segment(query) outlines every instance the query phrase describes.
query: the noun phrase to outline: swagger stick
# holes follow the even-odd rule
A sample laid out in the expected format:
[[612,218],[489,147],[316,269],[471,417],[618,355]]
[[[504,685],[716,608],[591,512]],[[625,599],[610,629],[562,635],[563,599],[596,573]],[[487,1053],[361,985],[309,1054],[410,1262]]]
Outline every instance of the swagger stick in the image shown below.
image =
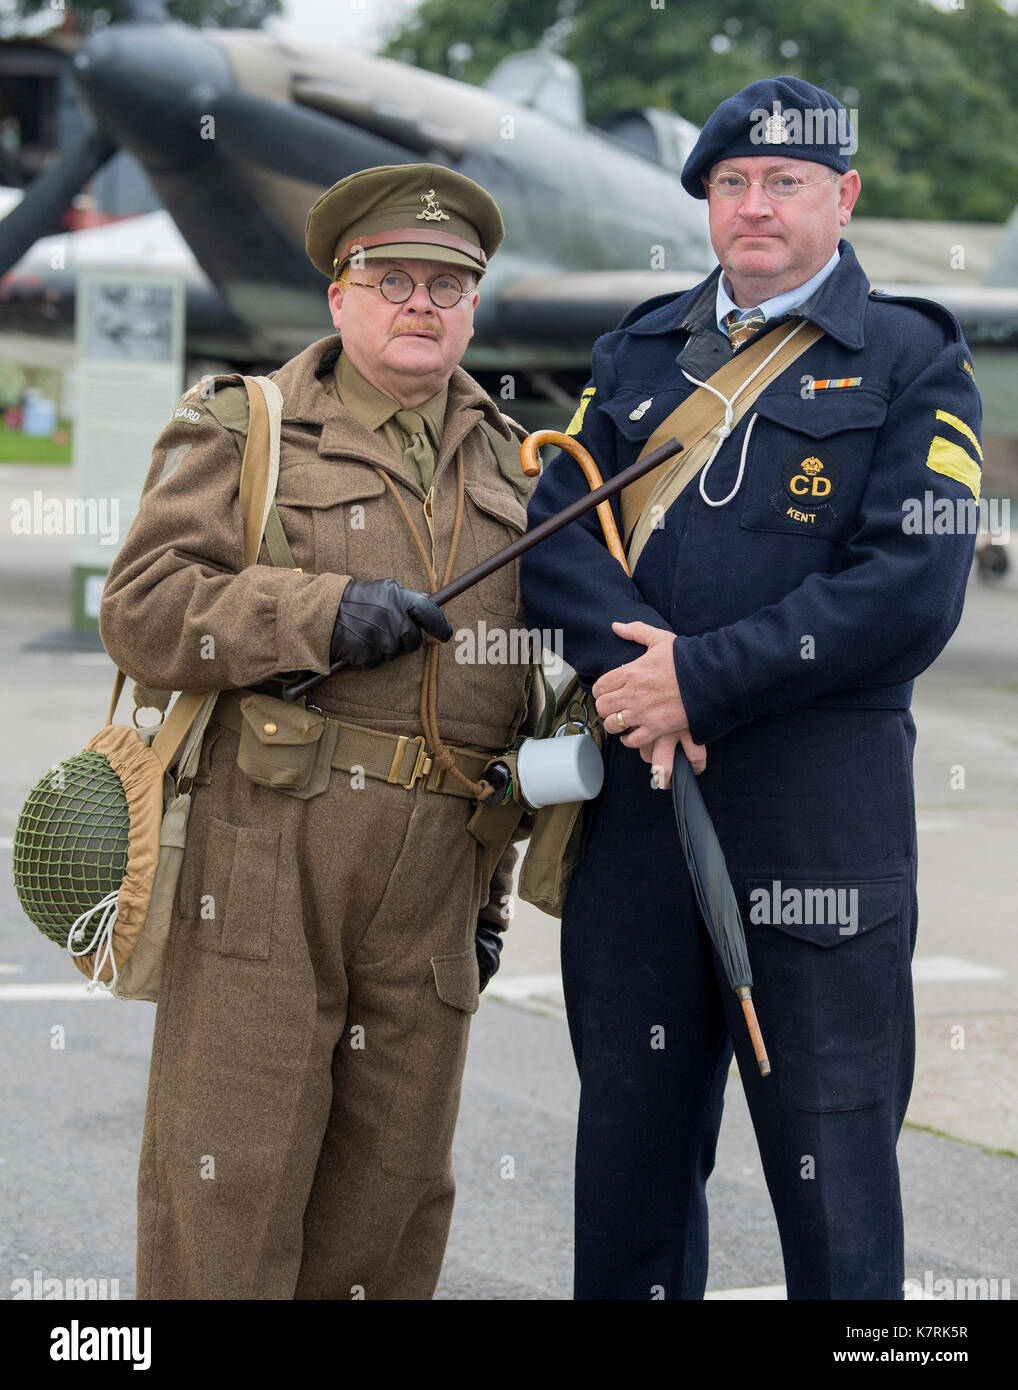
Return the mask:
[[[681,451],[682,445],[674,437],[653,452],[568,506],[487,559],[430,595],[433,602],[442,606],[492,573],[508,564],[574,520],[594,509],[640,477]],[[327,673],[314,674],[287,687],[284,693],[287,699],[296,699],[313,689],[322,681],[344,669],[347,663],[341,661],[333,664]]]

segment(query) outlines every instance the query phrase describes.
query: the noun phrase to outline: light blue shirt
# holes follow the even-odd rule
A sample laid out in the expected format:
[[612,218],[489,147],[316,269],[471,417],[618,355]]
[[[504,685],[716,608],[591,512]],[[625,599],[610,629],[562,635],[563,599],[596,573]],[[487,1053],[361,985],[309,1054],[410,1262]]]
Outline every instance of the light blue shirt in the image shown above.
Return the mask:
[[[834,270],[840,259],[840,252],[837,248],[832,257],[820,271],[801,286],[770,299],[764,301],[756,308],[763,311],[766,320],[782,317],[807,300],[826,280]],[[725,275],[718,279],[716,305],[716,316],[718,329],[725,334],[724,318],[734,309],[740,319],[753,312],[752,308],[743,309],[736,305],[725,289]]]

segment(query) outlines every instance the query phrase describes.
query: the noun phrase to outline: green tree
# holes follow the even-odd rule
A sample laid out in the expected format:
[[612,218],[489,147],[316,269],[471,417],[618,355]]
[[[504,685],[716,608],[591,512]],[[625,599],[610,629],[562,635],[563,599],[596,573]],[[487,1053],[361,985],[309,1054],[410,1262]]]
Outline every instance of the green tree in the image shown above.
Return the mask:
[[955,0],[959,8],[942,9],[920,0],[801,0],[703,0],[693,8],[674,0],[621,3],[611,0],[502,0],[480,10],[475,0],[425,0],[391,40],[387,52],[403,60],[472,82],[480,82],[502,57],[526,47],[549,45],[577,64],[584,79],[589,119],[595,122],[616,110],[651,105],[675,110],[701,125],[719,101],[750,81],[778,73],[800,76],[829,90],[858,113],[859,152],[854,159],[865,184],[861,210],[870,215],[1000,221],[1018,203],[1018,146],[1013,138],[1018,110],[1013,73],[1018,70],[1018,20],[993,0]]

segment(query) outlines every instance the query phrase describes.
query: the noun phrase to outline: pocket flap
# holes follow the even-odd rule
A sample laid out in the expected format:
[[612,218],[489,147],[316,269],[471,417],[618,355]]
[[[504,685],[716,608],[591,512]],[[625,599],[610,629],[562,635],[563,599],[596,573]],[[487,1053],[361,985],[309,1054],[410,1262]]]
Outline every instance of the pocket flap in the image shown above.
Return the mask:
[[773,393],[763,392],[752,408],[760,415],[788,429],[816,438],[823,438],[852,429],[875,428],[884,423],[889,403],[876,392],[854,387],[819,391],[811,398],[805,399],[798,393],[783,391]]
[[772,926],[790,935],[823,947],[834,947],[872,930],[897,917],[901,907],[903,881],[901,877],[874,880],[762,879],[745,880],[748,899],[747,923],[749,927]]
[[276,504],[304,509],[326,508],[381,495],[385,489],[384,481],[368,467],[359,468],[321,461],[298,464],[281,468],[276,495]]
[[475,950],[472,945],[467,951],[448,956],[432,957],[430,962],[432,966],[438,995],[443,1002],[455,1008],[471,1013],[477,1012],[479,1004],[479,976]]
[[513,492],[489,488],[472,480],[466,480],[465,485],[465,492],[480,510],[493,517],[522,535],[526,525],[526,511]]
[[245,723],[259,743],[267,745],[306,745],[316,742],[321,736],[324,726],[324,718],[320,713],[262,694],[254,694],[241,699],[240,706]]
[[625,439],[631,442],[646,441],[660,422],[676,409],[682,397],[680,393],[674,391],[655,395],[650,389],[636,390],[626,389],[620,391],[610,398],[598,404],[596,396],[593,401],[611,420],[616,431]]

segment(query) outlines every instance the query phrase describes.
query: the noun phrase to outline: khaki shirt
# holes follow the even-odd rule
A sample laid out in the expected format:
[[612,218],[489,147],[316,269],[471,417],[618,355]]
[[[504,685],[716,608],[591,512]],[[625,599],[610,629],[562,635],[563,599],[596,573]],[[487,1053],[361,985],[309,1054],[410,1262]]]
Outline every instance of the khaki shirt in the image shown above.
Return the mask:
[[[395,416],[403,407],[380,391],[364,377],[342,351],[337,360],[333,373],[322,378],[322,385],[328,394],[345,406],[356,419],[369,430],[380,435],[395,452],[398,458],[403,459],[412,437],[396,423]],[[442,389],[415,409],[423,418],[436,456],[441,443],[449,390],[447,383]],[[414,472],[425,491],[430,487],[430,479],[427,484],[416,467]],[[409,456],[405,461],[410,466]]]

